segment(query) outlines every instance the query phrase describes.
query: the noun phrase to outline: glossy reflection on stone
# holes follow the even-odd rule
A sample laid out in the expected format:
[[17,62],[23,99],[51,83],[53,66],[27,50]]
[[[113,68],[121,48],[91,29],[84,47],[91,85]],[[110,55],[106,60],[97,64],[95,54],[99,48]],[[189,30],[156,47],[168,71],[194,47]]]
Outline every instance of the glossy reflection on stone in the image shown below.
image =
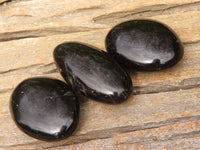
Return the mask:
[[183,54],[183,49],[179,39],[171,30],[162,24],[154,21],[146,20],[134,20],[132,21],[124,22],[114,27],[108,34],[106,38],[106,46],[107,50],[111,56],[115,58],[120,64],[129,69],[133,69],[148,71],[152,71],[164,69],[172,66],[178,62],[182,58]]
[[71,84],[75,90],[90,98],[100,101],[108,103],[120,103],[126,100],[130,95],[132,86],[132,82],[129,76],[110,56],[106,53],[102,51],[99,51],[91,47],[78,43],[64,43],[57,46],[54,51],[54,55],[55,61],[57,65],[60,69],[61,73],[65,80]]
[[25,80],[18,85],[14,91],[11,97],[11,112],[14,120],[19,128],[27,134],[35,138],[42,140],[51,141],[58,140],[66,138],[72,134],[76,127],[79,117],[79,101],[75,95],[72,91],[70,87],[63,82],[55,79],[41,78],[32,78]]

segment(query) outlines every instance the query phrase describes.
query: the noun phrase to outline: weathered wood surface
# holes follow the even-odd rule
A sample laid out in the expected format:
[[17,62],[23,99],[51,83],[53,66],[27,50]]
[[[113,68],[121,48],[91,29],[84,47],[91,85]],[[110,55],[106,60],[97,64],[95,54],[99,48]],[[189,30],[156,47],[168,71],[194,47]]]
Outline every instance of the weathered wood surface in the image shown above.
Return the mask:
[[[155,150],[165,149],[169,150],[174,149],[200,149],[200,0],[109,0],[105,1],[99,0],[15,0],[0,0],[0,149],[15,149],[24,150],[32,149],[69,150],[85,150],[83,149],[113,150],[150,149]],[[145,18],[154,19],[164,23],[171,27],[178,35],[183,43],[185,52],[184,57],[177,65],[169,69],[157,72],[137,72],[132,78],[134,89],[131,98],[124,103],[119,105],[109,105],[90,100],[85,100],[81,105],[80,121],[77,129],[73,136],[68,139],[62,141],[49,143],[33,139],[20,131],[15,125],[9,113],[9,99],[14,87],[23,80],[29,77],[41,76],[52,77],[62,79],[57,71],[53,62],[52,53],[55,46],[65,41],[78,41],[90,44],[104,50],[104,40],[107,33],[114,25],[123,21],[137,18]]]

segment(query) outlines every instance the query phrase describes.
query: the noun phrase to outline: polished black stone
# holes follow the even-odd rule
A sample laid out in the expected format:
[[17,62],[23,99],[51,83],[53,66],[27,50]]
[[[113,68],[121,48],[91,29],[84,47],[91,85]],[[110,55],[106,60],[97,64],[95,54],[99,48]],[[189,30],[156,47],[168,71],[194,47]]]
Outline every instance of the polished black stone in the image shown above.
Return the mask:
[[106,38],[106,48],[109,54],[115,59],[123,66],[129,69],[136,70],[152,71],[164,69],[172,66],[178,62],[182,58],[183,54],[183,49],[180,41],[173,31],[164,25],[160,23],[154,21],[146,20],[135,20],[131,21],[125,22],[114,27],[108,34]]
[[57,65],[60,69],[62,75],[66,81],[70,83],[75,90],[88,97],[96,100],[108,103],[120,103],[124,101],[129,97],[131,92],[132,84],[131,80],[128,74],[105,52],[96,50],[97,49],[78,43],[65,43],[57,46],[54,51],[54,58]]
[[72,134],[76,127],[79,117],[79,103],[78,99],[72,91],[70,86],[67,85],[63,82],[55,79],[41,78],[31,78],[26,80],[25,80],[18,85],[14,91],[11,97],[11,113],[15,122],[19,128],[27,134],[33,137],[41,140],[50,141],[58,140],[66,138]]

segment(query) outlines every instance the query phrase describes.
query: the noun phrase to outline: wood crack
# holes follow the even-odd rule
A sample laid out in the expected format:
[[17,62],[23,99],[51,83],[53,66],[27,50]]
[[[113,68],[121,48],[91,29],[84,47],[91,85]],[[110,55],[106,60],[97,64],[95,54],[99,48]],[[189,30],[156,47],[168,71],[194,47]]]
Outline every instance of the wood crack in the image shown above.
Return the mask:
[[16,2],[27,1],[31,1],[29,0],[4,0],[1,2],[0,0],[0,6],[7,5],[7,4],[11,4],[12,2]]
[[184,139],[198,137],[200,136],[200,130],[196,131],[194,131],[186,133],[176,134],[172,134],[174,135],[168,136],[168,135],[161,138],[160,137],[156,137],[156,136],[144,138],[144,137],[141,139],[137,141],[132,141],[121,143],[117,143],[120,144],[126,144],[130,145],[137,144],[148,144],[154,142],[163,142],[175,140],[182,139]]
[[54,69],[50,70],[43,72],[43,74],[49,74],[58,72],[59,73],[58,69]]
[[2,1],[0,4],[0,5],[4,5],[13,1],[15,0],[4,0],[6,1]]
[[[197,121],[200,119],[200,115],[196,115],[198,116],[183,117],[179,118],[173,118],[167,119],[163,121],[157,122],[152,122],[144,124],[140,126],[130,126],[116,127],[109,129],[99,130],[88,132],[89,133],[69,137],[67,140],[49,143],[48,144],[43,142],[37,142],[24,144],[7,146],[4,148],[10,148],[10,149],[14,148],[18,148],[21,149],[26,147],[26,148],[30,147],[31,148],[37,149],[37,147],[42,147],[48,149],[48,148],[52,148],[60,146],[66,146],[72,144],[78,144],[86,142],[93,140],[100,139],[104,139],[111,138],[118,134],[120,134],[138,131],[143,130],[158,128],[160,127],[172,125],[179,123],[184,123],[193,121]],[[181,138],[187,138],[192,136],[193,135],[200,136],[200,132],[199,131],[195,131],[193,132],[186,133],[180,134],[174,134],[170,137],[167,137],[163,140],[171,140]],[[148,140],[152,142],[152,138]],[[139,141],[140,143],[144,141]],[[135,142],[131,143],[129,144],[135,144],[133,143]]]
[[8,88],[6,89],[0,89],[0,94],[5,93],[7,93],[13,90],[13,88]]
[[77,12],[81,13],[83,11],[94,10],[103,9],[104,8],[103,5],[99,5],[97,6],[87,7],[78,9],[74,11],[71,11],[71,13],[76,13]]
[[35,64],[23,67],[11,69],[4,71],[0,71],[0,75],[8,73],[15,71],[16,71],[29,68],[39,66],[43,64],[41,63],[37,63],[39,64]]
[[195,2],[193,3],[182,4],[174,5],[169,5],[161,4],[149,6],[143,7],[128,11],[122,11],[111,13],[104,15],[98,16],[94,18],[93,19],[94,22],[98,23],[107,24],[112,24],[116,22],[113,22],[113,19],[118,19],[127,20],[131,18],[140,18],[141,16],[144,17],[150,17],[160,15],[168,15],[173,13],[178,13],[181,11],[185,12],[190,11],[199,10],[200,6],[200,2]]
[[2,33],[0,35],[0,42],[4,42],[7,41],[23,39],[28,38],[32,38],[43,37],[53,35],[64,34],[69,33],[84,32],[94,30],[98,30],[103,28],[94,28],[78,26],[59,26],[61,27],[48,28],[42,29],[30,30],[26,30],[14,32],[10,32]]
[[53,67],[53,69],[49,70],[46,71],[41,74],[47,74],[56,73],[57,71],[57,70],[54,66],[55,63],[53,62],[51,63],[45,64],[41,63],[30,65],[22,67],[10,69],[5,71],[0,71],[0,75],[4,74],[2,75],[6,74],[22,70],[26,69],[30,69],[35,67],[39,67],[39,66],[43,68],[46,68],[47,70],[47,67],[51,67],[49,68]]
[[196,44],[200,44],[200,40],[195,40],[197,41],[186,41],[182,43],[185,45],[191,45]]
[[196,77],[192,78],[189,78],[185,79],[180,82],[177,83],[177,85],[174,85],[168,84],[164,82],[160,82],[152,83],[148,85],[139,87],[133,87],[133,95],[150,94],[155,93],[166,92],[182,90],[186,90],[194,88],[196,88],[200,87],[200,77]]

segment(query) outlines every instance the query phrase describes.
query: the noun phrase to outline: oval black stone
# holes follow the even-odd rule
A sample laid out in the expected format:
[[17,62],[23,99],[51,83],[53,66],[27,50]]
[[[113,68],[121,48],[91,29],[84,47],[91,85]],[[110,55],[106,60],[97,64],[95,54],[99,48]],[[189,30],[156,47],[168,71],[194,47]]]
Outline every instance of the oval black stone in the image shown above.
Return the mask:
[[55,79],[41,78],[31,78],[26,80],[25,80],[18,85],[14,91],[11,97],[11,113],[15,122],[19,128],[27,134],[35,138],[42,140],[49,141],[60,140],[66,138],[72,134],[76,127],[79,117],[79,103],[78,99],[72,91],[70,86],[67,85],[63,82]]
[[71,84],[74,89],[89,98],[100,101],[108,103],[120,103],[126,100],[130,95],[132,87],[132,82],[128,74],[106,53],[102,51],[99,51],[91,47],[78,43],[64,43],[57,46],[54,51],[54,58],[57,65],[60,69],[60,71],[65,80]]
[[120,24],[114,27],[108,34],[106,38],[106,48],[109,54],[117,60],[120,64],[129,69],[136,70],[152,71],[164,69],[172,66],[178,62],[182,58],[183,54],[183,47],[175,33],[164,25],[160,23],[154,21],[146,20],[135,20],[131,21],[128,21]]

